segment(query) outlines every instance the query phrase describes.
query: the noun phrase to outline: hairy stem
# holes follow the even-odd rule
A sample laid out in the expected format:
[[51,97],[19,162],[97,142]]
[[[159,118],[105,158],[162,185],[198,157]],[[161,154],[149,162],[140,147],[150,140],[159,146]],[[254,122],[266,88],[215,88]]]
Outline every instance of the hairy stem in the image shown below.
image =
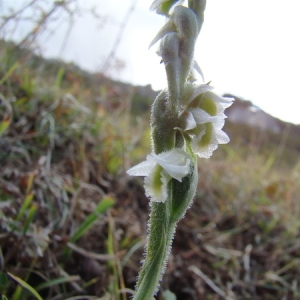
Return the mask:
[[[159,282],[165,269],[167,260],[170,250],[175,231],[176,223],[172,222],[170,216],[170,206],[173,199],[167,199],[166,203],[161,203],[153,202],[151,205],[151,209],[149,225],[149,231],[148,242],[146,248],[146,256],[143,262],[143,266],[140,272],[136,288],[136,292],[133,299],[136,300],[152,300],[159,287]],[[172,183],[169,184],[169,191],[172,187]],[[172,193],[168,194],[172,196]]]

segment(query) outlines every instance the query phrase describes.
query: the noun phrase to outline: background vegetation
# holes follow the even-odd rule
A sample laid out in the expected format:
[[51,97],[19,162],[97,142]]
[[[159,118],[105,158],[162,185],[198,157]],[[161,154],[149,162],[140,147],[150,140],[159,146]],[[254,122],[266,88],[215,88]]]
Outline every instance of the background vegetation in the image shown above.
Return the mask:
[[[75,65],[56,60],[46,60],[23,45],[1,40],[0,48],[0,291],[3,299],[111,299],[130,299],[140,265],[147,227],[149,201],[145,198],[142,179],[128,177],[124,172],[131,166],[141,161],[150,150],[149,131],[149,108],[156,93],[149,87],[135,87],[108,79],[102,74],[91,74],[80,69]],[[300,222],[299,183],[300,169],[299,154],[300,146],[299,127],[281,123],[283,130],[278,134],[228,121],[225,130],[231,138],[231,142],[219,148],[210,160],[199,160],[199,187],[194,203],[183,220],[179,224],[172,252],[158,299],[300,299]],[[234,105],[245,105],[243,101],[237,100]]]

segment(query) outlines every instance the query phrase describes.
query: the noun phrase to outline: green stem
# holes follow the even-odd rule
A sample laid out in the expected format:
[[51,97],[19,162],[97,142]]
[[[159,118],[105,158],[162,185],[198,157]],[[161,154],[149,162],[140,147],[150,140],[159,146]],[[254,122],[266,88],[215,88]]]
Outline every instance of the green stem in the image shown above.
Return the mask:
[[176,225],[183,216],[191,203],[196,191],[198,179],[197,164],[195,155],[192,159],[191,173],[180,182],[174,179],[171,180],[168,185],[168,193],[169,197],[164,203],[152,202],[150,215],[148,240],[146,252],[146,256],[141,269],[136,287],[136,292],[133,299],[136,300],[152,300],[159,287],[159,283],[165,270],[168,257],[171,250],[171,246],[175,233]]
[[[159,282],[165,269],[167,260],[171,245],[175,232],[176,223],[170,221],[170,211],[171,199],[169,199],[164,203],[153,202],[151,205],[151,209],[149,225],[149,231],[148,242],[146,252],[146,257],[143,263],[143,266],[140,272],[136,288],[136,292],[133,299],[136,300],[152,300],[159,287]],[[170,191],[171,189],[171,183],[170,185]]]

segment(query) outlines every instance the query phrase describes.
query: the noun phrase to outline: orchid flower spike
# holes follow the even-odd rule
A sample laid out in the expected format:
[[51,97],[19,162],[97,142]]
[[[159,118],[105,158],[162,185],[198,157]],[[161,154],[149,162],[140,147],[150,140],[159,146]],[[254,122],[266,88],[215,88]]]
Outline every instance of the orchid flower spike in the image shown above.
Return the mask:
[[167,17],[166,23],[150,43],[150,47],[160,41],[158,52],[165,67],[167,78],[167,88],[160,92],[154,101],[151,111],[151,130],[152,152],[147,157],[145,161],[129,169],[126,173],[132,176],[145,176],[144,183],[146,195],[151,200],[147,243],[145,257],[142,268],[139,275],[133,300],[152,300],[158,289],[166,265],[177,223],[185,214],[187,210],[191,205],[198,186],[198,175],[197,156],[204,158],[210,157],[219,144],[229,143],[229,137],[222,130],[226,116],[223,111],[231,105],[233,100],[220,97],[212,92],[213,88],[208,84],[194,85],[195,78],[193,68],[203,77],[202,71],[194,59],[195,44],[203,23],[206,0],[188,0],[188,6],[182,6],[183,0],[154,0],[151,9]]
[[144,183],[145,186],[146,196],[150,198],[154,202],[165,202],[168,196],[168,191],[167,186],[169,181],[173,178],[181,182],[183,177],[187,176],[190,171],[190,160],[187,155],[183,150],[176,148],[159,154],[152,153],[148,155],[146,161],[143,162],[133,167],[127,171],[127,174],[134,176],[146,176]]

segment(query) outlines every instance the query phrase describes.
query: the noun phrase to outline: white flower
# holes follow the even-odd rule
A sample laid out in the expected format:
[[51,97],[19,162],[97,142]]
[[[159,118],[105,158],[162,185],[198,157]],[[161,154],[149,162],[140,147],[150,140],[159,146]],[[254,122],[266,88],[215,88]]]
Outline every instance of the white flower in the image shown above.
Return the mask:
[[146,196],[150,198],[153,202],[165,202],[168,196],[167,189],[168,182],[173,178],[181,182],[183,177],[187,176],[190,171],[190,160],[184,151],[177,148],[158,154],[152,153],[148,155],[146,161],[143,162],[133,167],[127,171],[127,174],[134,176],[146,176],[144,183],[146,192]]
[[218,144],[226,144],[230,140],[228,136],[222,129],[224,125],[226,117],[224,113],[225,108],[229,107],[232,103],[233,99],[220,97],[212,92],[211,91],[213,88],[208,85],[201,85],[194,88],[181,115],[181,118],[183,122],[183,129],[189,134],[192,139],[191,145],[194,151],[199,157],[208,158],[212,155],[213,151],[217,149]]

